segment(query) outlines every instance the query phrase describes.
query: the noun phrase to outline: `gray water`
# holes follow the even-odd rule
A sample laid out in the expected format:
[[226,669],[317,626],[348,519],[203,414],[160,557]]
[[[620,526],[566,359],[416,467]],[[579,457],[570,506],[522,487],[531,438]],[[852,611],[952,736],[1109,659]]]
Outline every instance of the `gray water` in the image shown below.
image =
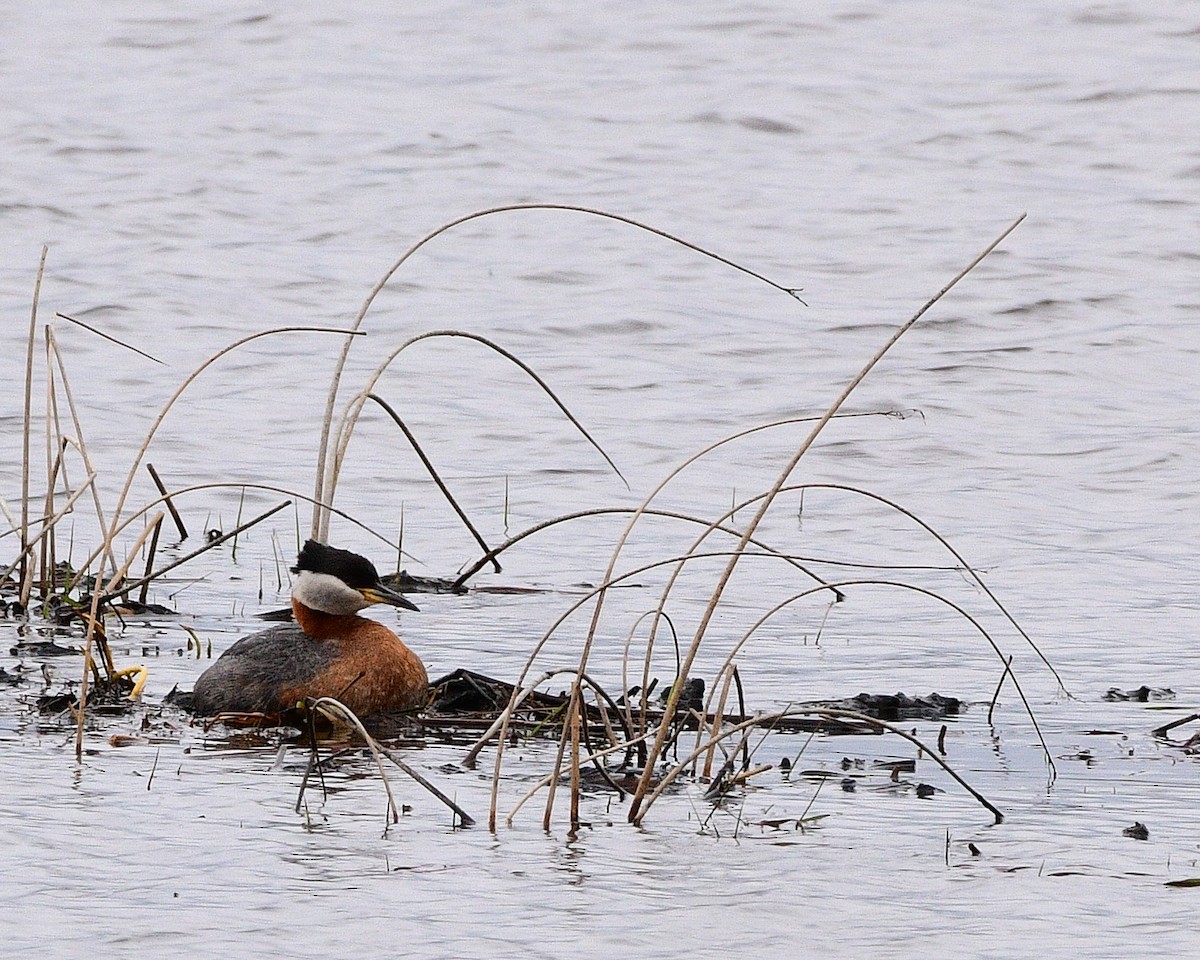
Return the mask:
[[[402,7],[295,3],[276,10],[139,3],[5,8],[0,56],[2,378],[7,385],[0,495],[17,509],[25,335],[41,246],[49,245],[39,316],[72,315],[163,360],[159,366],[61,320],[54,325],[109,509],[155,416],[182,379],[219,348],[251,332],[285,326],[346,326],[391,264],[422,235],[471,211],[533,200],[596,207],[664,229],[801,292],[807,306],[757,280],[630,226],[565,211],[489,215],[444,233],[406,263],[374,303],[351,354],[348,392],[409,335],[457,327],[497,340],[544,376],[623,470],[629,489],[513,367],[474,343],[437,340],[407,350],[380,382],[490,541],[570,509],[637,504],[674,465],[709,443],[758,422],[821,414],[877,347],[1021,213],[1029,216],[1002,246],[921,320],[849,399],[848,412],[904,411],[831,423],[793,479],[856,485],[903,504],[955,543],[1055,664],[1072,700],[976,588],[957,571],[890,571],[964,604],[1012,655],[1057,764],[1054,782],[1011,686],[985,722],[1001,663],[976,631],[937,602],[884,587],[857,587],[828,617],[818,600],[792,607],[762,630],[739,661],[754,708],[860,692],[938,691],[980,703],[949,729],[948,760],[1007,814],[1001,826],[928,763],[916,777],[945,791],[923,800],[872,773],[852,795],[774,770],[715,812],[696,784],[656,805],[640,831],[607,796],[584,802],[591,829],[568,840],[562,810],[546,835],[537,800],[500,831],[459,831],[415,785],[392,781],[412,812],[383,836],[383,788],[369,763],[345,766],[301,816],[294,811],[304,752],[223,748],[156,704],[200,673],[181,621],[221,651],[287,594],[275,555],[293,553],[308,510],[288,511],[160,584],[152,598],[180,612],[124,626],[117,659],[151,667],[144,715],[92,722],[79,765],[66,724],[31,711],[45,666],[53,689],[80,673],[79,657],[47,658],[16,647],[27,628],[3,620],[0,665],[38,678],[0,692],[3,950],[79,956],[182,949],[191,955],[357,952],[365,956],[751,955],[1041,957],[1186,956],[1194,949],[1192,892],[1162,885],[1198,875],[1196,762],[1147,732],[1196,703],[1197,381],[1198,26],[1192,4],[746,4]],[[195,381],[165,421],[147,455],[169,484],[254,482],[310,493],[324,397],[340,340],[325,332],[266,337],[228,355]],[[588,520],[528,541],[480,584],[540,586],[544,594],[425,598],[400,629],[436,674],[463,666],[510,678],[579,585],[600,578],[623,521]],[[369,409],[351,447],[337,505],[389,539],[403,526],[410,571],[447,576],[477,553],[388,419]],[[866,563],[945,568],[952,559],[913,523],[858,496],[785,493],[761,536],[798,554]],[[794,425],[745,438],[684,473],[662,504],[709,518],[768,487],[808,430]],[[798,588],[782,567],[743,562],[697,665],[709,673],[762,611]],[[409,758],[482,817],[492,762],[463,771],[460,747],[429,741]],[[180,498],[193,537],[270,508],[285,495],[226,488]],[[622,644],[662,580],[646,577],[612,603],[592,671],[619,687]],[[839,771],[841,758],[911,757],[907,744],[876,739],[809,743],[800,767]],[[695,532],[664,521],[645,524],[622,560],[627,566],[684,551]],[[684,577],[670,608],[686,640],[720,568],[711,563]],[[507,812],[549,762],[538,745],[510,758],[500,803]],[[1110,686],[1173,688],[1172,714],[1100,700]],[[330,538],[391,566],[395,550],[341,519]],[[583,620],[557,633],[538,666],[573,663]],[[773,736],[759,750],[764,763],[799,753],[802,739]],[[84,508],[71,526],[76,562],[96,537]],[[761,824],[804,814],[825,816],[804,833]],[[1145,843],[1120,834],[1137,819],[1151,830]],[[153,495],[139,471],[129,506]],[[655,671],[669,678],[674,655],[660,649]]]

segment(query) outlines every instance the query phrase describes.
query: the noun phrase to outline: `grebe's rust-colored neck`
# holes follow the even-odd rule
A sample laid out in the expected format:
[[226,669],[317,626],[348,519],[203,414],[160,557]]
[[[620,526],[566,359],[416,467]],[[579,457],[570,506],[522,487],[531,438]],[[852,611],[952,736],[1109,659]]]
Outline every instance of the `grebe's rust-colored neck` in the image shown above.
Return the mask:
[[345,637],[353,631],[356,625],[365,622],[365,619],[354,614],[348,615],[330,614],[311,608],[292,597],[291,605],[296,622],[304,632],[315,639],[330,640]]
[[320,612],[294,599],[291,606],[297,622],[305,633],[317,640],[328,642],[334,650],[332,660],[316,676],[307,676],[292,684],[285,684],[276,699],[281,703],[291,705],[307,697],[335,697],[361,717],[387,712],[414,710],[423,707],[427,698],[428,676],[422,661],[385,624],[355,615],[336,615]]

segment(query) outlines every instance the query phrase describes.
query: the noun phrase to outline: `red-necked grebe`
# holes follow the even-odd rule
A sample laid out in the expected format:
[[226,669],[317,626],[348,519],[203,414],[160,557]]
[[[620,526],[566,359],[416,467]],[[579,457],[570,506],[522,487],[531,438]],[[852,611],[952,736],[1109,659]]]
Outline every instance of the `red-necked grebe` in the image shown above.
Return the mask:
[[425,705],[429,682],[423,662],[387,626],[356,614],[376,602],[417,610],[411,602],[382,584],[374,564],[360,555],[308,540],[298,556],[291,597],[295,624],[283,624],[241,639],[228,649],[196,682],[190,706],[195,713],[206,716],[229,712],[278,714],[296,707],[304,698],[335,697],[361,717],[382,713],[415,710]]

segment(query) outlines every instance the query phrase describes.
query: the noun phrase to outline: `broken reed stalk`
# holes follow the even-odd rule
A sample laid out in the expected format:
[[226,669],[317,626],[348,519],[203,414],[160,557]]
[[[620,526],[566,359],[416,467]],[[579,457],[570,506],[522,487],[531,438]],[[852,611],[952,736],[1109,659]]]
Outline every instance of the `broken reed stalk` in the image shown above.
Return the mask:
[[580,732],[582,712],[585,708],[582,701],[576,701],[576,708],[566,720],[570,727],[571,749],[571,765],[570,770],[571,780],[569,832],[568,839],[575,839],[580,824],[579,807],[581,788],[580,763]]
[[151,478],[170,514],[179,534],[180,541],[186,540],[188,536],[187,530],[182,520],[181,516],[153,464],[147,461],[146,467]]
[[[374,392],[380,378],[401,353],[415,344],[428,340],[442,338],[457,338],[476,342],[488,348],[518,367],[546,394],[590,445],[597,450],[622,481],[629,485],[610,457],[545,381],[527,364],[514,354],[487,338],[477,334],[459,330],[433,330],[411,337],[395,348],[376,368],[361,391],[352,399],[343,413],[332,441],[333,452],[326,468],[327,472],[322,491],[328,502],[334,502],[337,483],[353,433],[368,398],[381,402]],[[315,538],[324,541],[328,536],[328,515],[317,526]]]
[[356,714],[337,699],[329,697],[320,697],[311,704],[311,711],[319,714],[334,722],[340,722],[352,725],[363,739],[372,755],[383,782],[392,823],[399,823],[400,812],[393,795],[388,777],[383,765],[381,752],[377,743],[367,732]]
[[469,827],[475,825],[476,821],[455,802],[430,781],[409,765],[392,750],[380,745],[381,752],[412,779],[427,790],[450,809],[459,819],[459,824],[464,827]]
[[1193,713],[1192,715],[1177,719],[1156,728],[1151,733],[1152,737],[1165,738],[1170,731],[1178,727],[1194,721],[1200,719],[1200,713]]
[[[42,516],[52,515],[54,511],[55,489],[59,473],[61,468],[65,488],[70,489],[62,456],[63,452],[61,445],[56,455],[54,439],[56,430],[61,437],[57,406],[55,399],[53,368],[50,359],[50,343],[47,328],[47,336],[45,340],[46,356],[44,435],[45,442],[46,472],[45,491]],[[55,549],[54,544],[53,528],[48,530],[43,527],[37,539],[40,564],[39,581],[46,591],[46,584],[52,584]]]
[[[242,517],[245,501],[246,488],[242,487],[239,492],[238,510],[235,520],[235,527],[241,528]],[[233,542],[231,552],[231,560],[236,564],[237,554],[238,537],[237,535],[240,530],[235,530],[233,537]]]
[[163,361],[132,345],[79,320],[57,311],[55,316],[78,326],[92,333],[97,336],[163,366]]
[[[734,572],[743,549],[806,452],[849,396],[907,331],[938,301],[997,247],[1026,217],[1022,214],[908,320],[898,328],[845,387],[780,473],[775,483],[746,528],[742,542],[728,562],[711,595],[686,656],[682,673],[686,675],[698,652],[724,591]],[[667,732],[664,727],[651,746],[649,761],[639,781],[628,815],[631,822],[638,822],[640,807],[648,789],[654,766],[666,742]],[[679,689],[672,690],[667,707],[668,715],[672,714],[678,701]]]
[[[43,245],[35,281],[28,334],[24,394],[23,424],[21,520],[20,529],[22,557],[26,557],[25,550],[29,543],[29,526],[30,442],[32,407],[32,389],[37,318],[41,287],[48,253],[48,246]],[[32,569],[28,559],[22,559],[20,571],[20,601],[27,610],[32,583]]]
[[[650,233],[745,274],[782,292],[799,301],[798,289],[786,287],[739,263],[665,231],[624,216],[585,206],[554,203],[520,203],[493,207],[475,211],[442,224],[411,245],[382,276],[369,293],[350,327],[351,331],[357,331],[377,296],[406,261],[434,239],[460,225],[490,216],[520,211],[562,211],[605,219]],[[330,433],[342,376],[352,343],[348,340],[343,346],[332,377],[323,420],[315,473],[314,503],[334,500],[327,489],[327,461],[330,456]],[[314,510],[311,536],[319,540],[327,529],[328,518]]]

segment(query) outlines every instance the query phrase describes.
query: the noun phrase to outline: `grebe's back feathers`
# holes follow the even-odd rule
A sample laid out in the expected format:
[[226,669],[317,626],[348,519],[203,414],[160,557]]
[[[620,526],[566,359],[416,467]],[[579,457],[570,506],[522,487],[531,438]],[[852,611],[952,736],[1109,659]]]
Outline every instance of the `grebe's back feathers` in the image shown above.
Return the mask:
[[336,646],[309,636],[296,625],[290,623],[278,625],[238,640],[199,677],[193,691],[192,709],[199,715],[213,715],[220,712],[271,713],[290,706],[279,702],[279,690],[308,682],[329,668],[340,652]]

